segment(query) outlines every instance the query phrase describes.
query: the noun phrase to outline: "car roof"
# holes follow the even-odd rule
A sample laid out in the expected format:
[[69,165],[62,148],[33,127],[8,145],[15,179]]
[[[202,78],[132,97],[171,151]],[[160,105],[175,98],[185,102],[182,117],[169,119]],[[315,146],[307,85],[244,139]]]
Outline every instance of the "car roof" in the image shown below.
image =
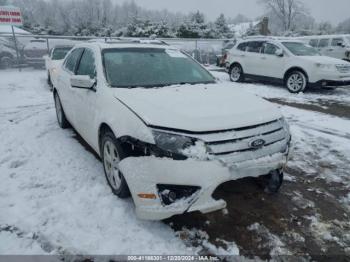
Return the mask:
[[117,40],[115,41],[91,41],[75,45],[77,46],[75,47],[97,47],[102,50],[106,49],[127,48],[144,48],[165,49],[178,49],[175,47],[170,46],[164,42],[156,40]]
[[350,34],[338,34],[336,35],[317,35],[305,36],[299,37],[297,38],[311,39],[315,39],[330,38],[348,37],[350,37]]
[[63,44],[58,44],[60,45],[56,45],[52,48],[54,49],[61,48],[73,48],[74,46],[75,45]]
[[281,42],[300,42],[302,43],[301,39],[298,39],[290,37],[271,37],[265,36],[267,37],[249,37],[243,38],[240,42],[240,43],[249,42],[259,41],[274,42],[272,41]]

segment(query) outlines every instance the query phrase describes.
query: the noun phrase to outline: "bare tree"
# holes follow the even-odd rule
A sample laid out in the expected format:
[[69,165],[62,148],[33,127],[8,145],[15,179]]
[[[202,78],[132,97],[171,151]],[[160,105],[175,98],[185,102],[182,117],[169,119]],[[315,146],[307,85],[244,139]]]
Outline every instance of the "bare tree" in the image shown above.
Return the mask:
[[294,26],[298,15],[304,14],[308,12],[304,4],[299,0],[258,0],[259,3],[264,5],[268,11],[269,12],[273,13],[279,19],[282,24],[284,31],[288,31],[292,29],[293,29]]

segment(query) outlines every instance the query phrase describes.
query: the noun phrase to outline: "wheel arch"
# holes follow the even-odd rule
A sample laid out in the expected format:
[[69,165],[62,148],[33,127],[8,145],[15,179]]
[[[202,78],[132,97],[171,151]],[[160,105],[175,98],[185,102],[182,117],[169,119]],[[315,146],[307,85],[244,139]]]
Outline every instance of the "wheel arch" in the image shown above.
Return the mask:
[[102,136],[107,132],[109,131],[113,133],[115,136],[115,134],[111,127],[106,122],[102,122],[99,126],[98,131],[98,142],[99,154],[101,157],[101,149],[102,145],[101,144],[102,140]]
[[306,76],[307,84],[309,81],[309,77],[306,71],[302,68],[297,66],[292,66],[294,67],[291,67],[287,70],[286,71],[283,77],[283,79],[284,83],[285,83],[289,74],[294,71],[300,71]]
[[242,64],[236,61],[234,63],[233,61],[230,65],[229,69],[230,73],[234,65],[239,65],[243,71],[243,67]]

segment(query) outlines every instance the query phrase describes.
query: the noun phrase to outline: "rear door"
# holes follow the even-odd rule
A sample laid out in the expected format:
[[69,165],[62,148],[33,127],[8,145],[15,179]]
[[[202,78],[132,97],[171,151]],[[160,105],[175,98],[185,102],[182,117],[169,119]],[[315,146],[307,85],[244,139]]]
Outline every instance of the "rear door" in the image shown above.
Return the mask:
[[246,53],[244,73],[254,75],[262,75],[263,70],[264,71],[261,67],[260,63],[262,59],[263,55],[262,53],[264,41],[250,41],[248,45]]
[[70,79],[75,73],[77,65],[83,52],[83,48],[77,48],[72,51],[67,57],[57,78],[57,82],[58,90],[62,105],[65,113],[67,117],[71,124],[75,126],[75,108],[76,104],[73,97],[73,89],[71,86]]
[[260,59],[260,69],[259,74],[263,76],[274,78],[282,79],[284,74],[284,70],[286,62],[286,59],[288,59],[285,55],[281,57],[276,55],[276,52],[282,49],[276,45],[272,43],[264,43],[262,55]]

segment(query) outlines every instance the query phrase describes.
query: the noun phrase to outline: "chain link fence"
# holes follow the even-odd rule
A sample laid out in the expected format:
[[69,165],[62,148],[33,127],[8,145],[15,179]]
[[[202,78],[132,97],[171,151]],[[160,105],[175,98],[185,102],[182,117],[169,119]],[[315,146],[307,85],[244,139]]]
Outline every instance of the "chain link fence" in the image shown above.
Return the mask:
[[[147,40],[140,38],[108,38],[69,36],[30,35],[17,34],[14,39],[13,34],[0,34],[0,69],[33,67],[38,68],[44,68],[45,64],[44,56],[48,54],[56,45],[73,45],[80,42],[88,41],[137,40],[135,39]],[[231,39],[189,39],[168,38],[164,39],[157,39],[188,53],[198,61],[203,64],[208,65],[219,65],[221,57],[222,57],[227,49],[235,43],[235,40]],[[17,43],[18,56],[17,60],[16,45]]]

